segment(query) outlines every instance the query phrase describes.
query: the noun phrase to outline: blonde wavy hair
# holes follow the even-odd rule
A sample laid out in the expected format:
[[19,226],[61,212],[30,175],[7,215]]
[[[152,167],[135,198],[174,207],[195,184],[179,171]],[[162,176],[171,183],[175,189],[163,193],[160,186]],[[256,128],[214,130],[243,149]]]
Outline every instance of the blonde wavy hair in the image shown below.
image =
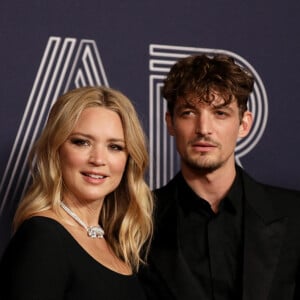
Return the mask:
[[78,120],[82,111],[89,107],[104,107],[117,113],[121,120],[124,132],[126,146],[128,153],[128,157],[125,170],[121,181],[116,190],[106,196],[100,215],[99,221],[105,229],[106,239],[117,256],[131,266],[133,270],[137,271],[140,263],[144,263],[148,251],[153,229],[152,220],[152,213],[153,209],[152,194],[144,179],[145,172],[148,165],[148,156],[146,138],[136,112],[131,102],[125,95],[118,91],[107,87],[84,87],[72,90],[59,97],[51,109],[46,126],[31,152],[30,165],[32,176],[32,183],[25,196],[20,202],[15,215],[13,224],[16,231],[23,221],[40,212],[50,209],[60,215],[59,205],[63,195],[63,180],[60,166],[59,149],[69,136]]

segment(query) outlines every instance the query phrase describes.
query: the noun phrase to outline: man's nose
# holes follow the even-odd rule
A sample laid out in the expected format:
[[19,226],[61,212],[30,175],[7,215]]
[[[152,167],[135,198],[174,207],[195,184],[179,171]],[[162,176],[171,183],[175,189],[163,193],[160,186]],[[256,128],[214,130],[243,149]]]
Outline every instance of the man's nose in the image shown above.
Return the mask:
[[212,131],[212,116],[208,113],[210,112],[203,111],[196,117],[195,131],[197,134],[204,135],[210,134]]

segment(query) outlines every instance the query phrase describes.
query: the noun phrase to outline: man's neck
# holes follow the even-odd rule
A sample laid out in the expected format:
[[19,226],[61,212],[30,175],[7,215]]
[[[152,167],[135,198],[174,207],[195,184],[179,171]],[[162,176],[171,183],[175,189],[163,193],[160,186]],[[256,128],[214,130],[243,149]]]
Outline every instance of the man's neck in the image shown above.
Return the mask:
[[229,190],[235,178],[236,174],[235,166],[233,165],[232,167],[228,167],[220,168],[214,171],[210,172],[202,172],[201,170],[197,171],[182,167],[182,172],[183,176],[187,183],[196,194],[200,197],[204,199],[211,205],[211,209],[215,212],[217,212],[221,200],[225,197]]

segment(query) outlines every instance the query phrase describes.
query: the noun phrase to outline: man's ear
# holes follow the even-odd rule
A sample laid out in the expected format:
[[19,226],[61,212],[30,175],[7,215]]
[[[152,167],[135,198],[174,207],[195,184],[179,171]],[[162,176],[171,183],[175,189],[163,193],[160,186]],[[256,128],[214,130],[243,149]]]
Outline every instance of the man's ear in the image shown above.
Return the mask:
[[247,111],[244,112],[242,119],[240,123],[239,132],[239,138],[242,138],[247,136],[251,129],[253,121],[253,116],[251,112],[247,110]]
[[167,127],[168,133],[173,136],[174,134],[174,126],[172,116],[170,113],[170,112],[167,111],[165,115],[165,119]]

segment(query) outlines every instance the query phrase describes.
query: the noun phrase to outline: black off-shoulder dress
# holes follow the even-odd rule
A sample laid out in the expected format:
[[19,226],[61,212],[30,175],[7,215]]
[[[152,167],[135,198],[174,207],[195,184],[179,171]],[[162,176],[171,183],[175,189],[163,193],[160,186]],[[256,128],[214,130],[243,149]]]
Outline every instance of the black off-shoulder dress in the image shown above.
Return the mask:
[[0,299],[19,300],[32,300],[36,299],[47,300],[73,299],[87,300],[100,299],[119,300],[144,300],[146,299],[140,286],[136,275],[122,275],[111,270],[100,264],[87,253],[76,241],[62,225],[52,219],[44,217],[34,217],[24,222],[12,239],[2,257],[0,264]]

